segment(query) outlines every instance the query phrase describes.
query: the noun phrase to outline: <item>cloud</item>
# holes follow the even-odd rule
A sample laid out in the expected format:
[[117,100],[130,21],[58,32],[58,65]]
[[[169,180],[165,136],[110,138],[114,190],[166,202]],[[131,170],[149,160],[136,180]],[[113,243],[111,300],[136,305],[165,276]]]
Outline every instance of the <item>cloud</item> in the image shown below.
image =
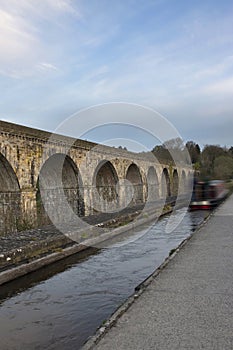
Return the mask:
[[[69,0],[44,0],[39,2],[34,0],[20,0],[22,1],[11,0],[5,1],[3,0],[0,5],[0,74],[13,78],[20,78],[29,77],[37,74],[39,66],[49,70],[54,69],[55,65],[49,61],[53,60],[53,54],[51,54],[47,40],[48,35],[43,28],[41,21],[49,22],[50,28],[54,31],[56,26],[64,26],[65,21],[59,21],[59,16],[66,14],[74,16],[77,18],[81,17],[80,13],[74,8]],[[44,65],[41,61],[47,62]],[[48,23],[44,26],[47,27]]]
[[1,61],[8,61],[15,57],[13,56],[22,57],[30,49],[35,42],[35,37],[31,34],[34,30],[23,18],[13,15],[7,12],[0,9],[0,49],[1,55],[0,57]]
[[[28,115],[28,120],[34,118],[36,125],[43,122],[43,129],[48,125],[48,116],[51,124],[82,107],[109,101],[126,101],[147,105],[165,114],[177,126],[184,126],[185,132],[190,133],[197,123],[202,123],[205,115],[208,123],[221,117],[224,123],[224,112],[228,116],[233,107],[232,97],[233,85],[232,27],[233,19],[230,6],[214,3],[209,6],[209,2],[182,2],[176,6],[172,1],[135,1],[127,0],[123,2],[104,1],[52,0],[0,0],[0,74],[2,74],[0,85],[3,91],[1,114],[5,111],[19,116],[19,123],[22,114]],[[12,94],[17,95],[15,107],[11,104]]]
[[81,18],[81,13],[77,9],[77,8],[73,6],[74,2],[67,0],[45,0],[41,1],[33,0],[1,0],[1,8],[6,10],[6,11],[20,16],[24,16],[25,14],[29,14],[36,17],[38,16],[46,18],[48,17],[52,18],[58,14],[63,14],[67,13]]
[[221,96],[224,95],[224,96],[228,95],[233,96],[233,76],[231,76],[231,77],[217,81],[217,82],[210,85],[208,85],[203,88],[203,92],[207,94],[208,95],[212,95],[216,96],[217,95]]
[[43,0],[44,3],[45,5],[47,1],[47,6],[52,8],[52,9],[57,11],[60,12],[65,12],[74,15],[78,17],[81,17],[81,13],[75,9],[73,5],[72,6],[72,1],[68,0]]
[[50,63],[44,62],[40,63],[38,63],[37,66],[40,71],[46,71],[50,70],[54,71],[58,71],[58,68],[54,65]]

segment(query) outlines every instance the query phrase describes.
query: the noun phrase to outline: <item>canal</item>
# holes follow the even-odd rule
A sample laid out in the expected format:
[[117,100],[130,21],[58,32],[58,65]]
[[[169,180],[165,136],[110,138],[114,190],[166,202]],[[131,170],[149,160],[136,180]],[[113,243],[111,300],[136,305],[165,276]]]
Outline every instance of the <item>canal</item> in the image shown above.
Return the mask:
[[[138,227],[133,233],[129,232],[110,243],[108,247],[97,250],[91,249],[85,252],[73,256],[53,265],[49,266],[29,275],[0,287],[0,350],[28,350],[45,349],[50,350],[54,349],[61,350],[79,349],[90,336],[94,334],[96,329],[134,292],[134,288],[139,284],[159,266],[169,254],[170,250],[176,247],[199,226],[208,215],[207,211],[186,212],[182,223],[172,232],[167,234],[165,228],[170,216],[165,216],[157,222]],[[176,215],[184,209],[180,209]]]

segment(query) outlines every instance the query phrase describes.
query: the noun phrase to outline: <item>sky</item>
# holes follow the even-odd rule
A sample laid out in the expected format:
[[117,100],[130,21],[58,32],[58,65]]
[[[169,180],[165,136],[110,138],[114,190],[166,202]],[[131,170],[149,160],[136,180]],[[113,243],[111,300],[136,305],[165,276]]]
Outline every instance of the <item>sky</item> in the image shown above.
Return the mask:
[[[201,147],[206,144],[233,145],[233,2],[225,0],[197,0],[193,1],[181,0],[118,0],[0,0],[0,119],[49,131],[53,131],[71,115],[91,106],[114,102],[122,102],[142,105],[157,111],[169,121],[178,131],[184,141],[191,140],[199,143]],[[102,142],[103,138],[99,133],[101,128],[86,134],[85,138],[94,141]],[[121,129],[106,128],[108,138],[115,137],[122,138]],[[146,147],[154,146],[147,141]],[[114,121],[110,115],[109,122]]]

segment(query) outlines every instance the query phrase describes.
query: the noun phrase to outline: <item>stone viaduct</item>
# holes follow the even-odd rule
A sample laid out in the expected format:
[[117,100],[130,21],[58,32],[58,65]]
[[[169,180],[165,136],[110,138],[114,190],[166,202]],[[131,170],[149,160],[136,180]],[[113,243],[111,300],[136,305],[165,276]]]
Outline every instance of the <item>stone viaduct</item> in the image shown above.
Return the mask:
[[[59,194],[62,187],[68,202],[74,213],[80,216],[88,215],[98,212],[104,212],[109,210],[109,202],[114,209],[120,206],[134,205],[148,201],[152,202],[165,197],[177,194],[178,188],[185,193],[190,172],[190,168],[183,166],[170,166],[157,162],[152,155],[134,153],[112,147],[100,145],[86,141],[75,139],[6,122],[0,120],[0,234],[39,226],[47,224],[49,220],[41,200],[41,185],[46,194],[48,206],[55,206],[59,199]],[[58,165],[62,163],[62,171]],[[57,215],[63,214],[58,211]]]

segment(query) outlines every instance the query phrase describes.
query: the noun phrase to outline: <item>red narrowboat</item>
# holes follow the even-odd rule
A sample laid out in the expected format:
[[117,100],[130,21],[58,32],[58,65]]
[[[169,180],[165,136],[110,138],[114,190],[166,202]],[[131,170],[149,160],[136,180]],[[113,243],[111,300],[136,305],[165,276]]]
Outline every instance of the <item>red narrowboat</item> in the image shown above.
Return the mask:
[[220,180],[214,180],[212,181],[199,181],[194,184],[194,187],[192,199],[189,206],[190,210],[198,210],[207,209],[207,210],[211,209],[215,207],[223,201],[226,197],[228,193],[228,190],[226,189],[224,181]]

